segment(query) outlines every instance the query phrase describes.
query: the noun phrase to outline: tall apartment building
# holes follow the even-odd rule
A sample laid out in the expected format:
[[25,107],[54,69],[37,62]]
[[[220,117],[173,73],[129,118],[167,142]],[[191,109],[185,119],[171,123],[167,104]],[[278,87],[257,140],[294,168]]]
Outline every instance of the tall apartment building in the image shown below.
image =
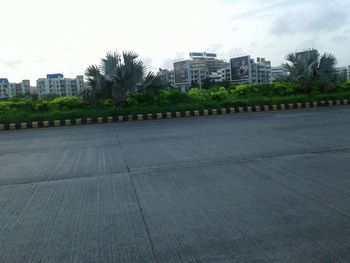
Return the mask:
[[271,84],[272,82],[271,62],[263,58],[258,57],[256,60],[251,58],[248,54],[248,56],[237,57],[235,58],[231,58],[230,62],[231,78],[231,84]]
[[204,79],[208,78],[219,70],[228,66],[230,64],[222,60],[217,59],[217,55],[215,53],[197,52],[191,52],[189,60],[174,62],[174,74],[175,86],[179,87],[183,90],[187,90],[192,86],[197,86],[201,87]]
[[273,67],[271,68],[272,76],[272,81],[277,81],[282,79],[288,76],[288,70],[282,65],[280,66]]
[[63,74],[48,74],[46,78],[42,78],[37,80],[37,92],[40,99],[46,95],[53,94],[57,95],[61,97],[70,96],[77,96],[85,87],[84,80],[84,76],[80,75],[75,78],[64,78]]
[[157,72],[157,76],[161,77],[170,87],[174,87],[175,86],[174,71],[175,70],[171,70],[159,68],[159,71]]
[[0,99],[8,98],[9,97],[8,93],[9,87],[9,83],[8,79],[4,78],[0,78]]
[[231,71],[230,66],[226,66],[226,67],[220,69],[215,72],[213,72],[209,74],[209,78],[216,83],[229,82],[231,81]]
[[190,52],[190,60],[179,61],[174,63],[174,72],[175,86],[180,87],[185,90],[194,85],[201,87],[204,79],[209,78],[215,82],[220,82],[229,81],[232,85],[245,84],[268,84],[272,83],[272,77],[271,62],[263,58],[251,59],[250,56],[246,56],[231,58],[229,63],[223,60],[217,59],[217,55],[213,53],[206,53]]
[[18,96],[28,96],[30,93],[30,81],[28,80],[24,80],[20,83],[11,83],[5,78],[1,78],[0,81],[0,99],[11,98]]
[[350,65],[347,67],[340,67],[336,68],[336,77],[338,81],[343,81],[350,80]]

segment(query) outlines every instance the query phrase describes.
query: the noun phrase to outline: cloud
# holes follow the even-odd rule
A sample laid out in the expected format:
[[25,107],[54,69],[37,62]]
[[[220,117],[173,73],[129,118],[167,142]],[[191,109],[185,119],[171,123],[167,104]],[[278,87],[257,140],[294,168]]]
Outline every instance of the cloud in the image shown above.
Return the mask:
[[223,44],[219,43],[212,45],[205,50],[205,52],[211,52],[216,53],[220,51],[223,47]]
[[241,48],[231,48],[233,49],[226,50],[221,53],[221,55],[225,58],[227,58],[239,56],[244,54],[245,55],[246,55],[245,51]]
[[18,67],[19,65],[23,63],[23,61],[19,59],[13,59],[11,60],[3,61],[0,63],[9,68],[10,68],[14,69]]
[[311,9],[306,6],[302,7],[292,11],[285,12],[281,15],[274,19],[270,32],[276,35],[282,35],[294,33],[302,33],[325,32],[333,32],[347,25],[348,15],[347,11],[336,6],[324,6],[316,8]]
[[268,17],[274,16],[274,15],[278,9],[291,8],[297,3],[295,2],[288,1],[282,0],[273,0],[269,1],[264,1],[264,2],[262,6],[260,1],[253,1],[256,2],[253,6],[260,6],[256,8],[252,8],[243,12],[237,14],[231,17],[232,22],[233,21],[246,20],[257,20],[262,19]]
[[173,64],[174,60],[173,58],[167,58],[163,60],[160,67],[163,68],[167,69],[171,69],[173,68]]

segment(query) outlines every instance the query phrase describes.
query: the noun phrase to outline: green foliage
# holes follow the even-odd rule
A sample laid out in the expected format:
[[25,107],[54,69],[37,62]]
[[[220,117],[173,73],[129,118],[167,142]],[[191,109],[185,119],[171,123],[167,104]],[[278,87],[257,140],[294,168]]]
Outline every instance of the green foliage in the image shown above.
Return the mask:
[[4,101],[0,101],[0,112],[13,111],[32,111],[34,108],[34,102],[30,100],[20,99],[16,98],[18,99]]
[[32,121],[54,120],[58,119],[91,118],[145,113],[154,113],[172,111],[199,110],[203,109],[236,107],[252,105],[266,105],[286,103],[308,102],[326,100],[350,99],[350,81],[337,84],[337,91],[330,92],[323,89],[323,80],[316,81],[312,88],[312,93],[308,94],[303,94],[299,85],[291,83],[274,83],[270,85],[241,85],[234,88],[226,89],[223,87],[217,87],[206,90],[193,88],[187,94],[175,89],[161,90],[152,94],[150,93],[136,93],[129,97],[128,104],[123,106],[116,104],[114,100],[110,98],[99,101],[100,108],[93,108],[87,104],[83,103],[79,97],[67,97],[57,98],[50,100],[45,99],[36,101],[29,99],[18,98],[9,100],[0,100],[0,123]]
[[224,87],[220,87],[220,88],[215,90],[215,89],[210,91],[210,93],[211,99],[216,101],[221,102],[228,98],[230,94],[229,93]]
[[180,104],[184,103],[188,101],[188,96],[187,94],[180,91],[178,90],[173,89],[169,90],[161,90],[158,94],[154,96],[154,101],[155,105],[163,106],[168,105],[173,105]]
[[275,82],[271,84],[251,85],[253,84],[241,85],[237,86],[235,89],[231,90],[231,93],[236,96],[243,97],[252,97],[265,96],[269,97],[274,96],[288,96],[297,94],[297,93],[300,88],[300,86],[296,84],[292,83],[287,83]]
[[80,98],[76,97],[59,97],[61,98],[56,98],[49,102],[48,103],[48,108],[53,111],[58,110],[69,110],[83,108],[84,104],[82,102]]
[[346,80],[348,81],[342,82],[337,84],[336,89],[337,91],[342,92],[349,92],[350,90],[350,80]]
[[197,88],[192,88],[188,93],[189,98],[193,100],[195,102],[204,102],[210,99],[210,93],[208,91]]
[[4,102],[0,101],[0,113],[5,113],[10,111],[10,108],[8,103],[6,102]]
[[48,100],[46,101],[50,101],[60,97],[58,94],[46,94],[48,95],[44,95],[43,94],[42,99]]
[[137,93],[152,93],[163,88],[165,84],[161,78],[156,76],[153,72],[147,72],[146,68],[144,64],[136,53],[124,51],[123,53],[111,52],[107,53],[106,57],[101,60],[100,66],[92,65],[86,70],[86,75],[91,89],[84,91],[82,95],[84,100],[95,106],[98,106],[99,101],[107,99],[112,99],[120,105],[126,105],[131,96]]
[[38,101],[35,105],[35,110],[41,112],[45,112],[49,110],[49,101],[44,99],[45,100],[42,100]]
[[116,107],[115,102],[111,99],[107,99],[105,100],[104,100],[103,104],[103,108],[108,109],[112,109]]
[[152,96],[151,94],[147,93],[136,93],[129,98],[128,102],[128,106],[133,107],[143,105],[152,105],[153,103],[153,99],[154,95]]
[[296,53],[291,53],[286,56],[287,63],[283,66],[288,70],[289,74],[289,78],[292,82],[300,84],[304,92],[307,93],[311,92],[315,82],[319,82],[318,84],[321,89],[325,91],[334,90],[335,86],[334,84],[336,80],[336,71],[335,67],[336,63],[336,59],[334,55],[326,53],[322,55],[319,54],[317,50],[308,51]]

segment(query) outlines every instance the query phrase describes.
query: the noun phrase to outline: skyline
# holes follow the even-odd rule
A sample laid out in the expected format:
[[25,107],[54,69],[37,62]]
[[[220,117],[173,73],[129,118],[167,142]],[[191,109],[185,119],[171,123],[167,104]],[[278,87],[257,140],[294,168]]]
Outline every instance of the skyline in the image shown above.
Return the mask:
[[350,65],[350,53],[348,46],[350,34],[349,23],[350,3],[346,1],[309,0],[300,3],[283,0],[266,0],[263,4],[257,0],[246,1],[238,0],[214,0],[203,2],[195,0],[189,3],[184,0],[172,1],[151,0],[147,2],[132,0],[128,2],[101,0],[97,6],[92,0],[84,1],[79,0],[72,2],[62,0],[58,4],[53,1],[35,0],[31,1],[14,0],[3,3],[5,11],[0,18],[0,23],[6,26],[1,30],[7,40],[2,42],[0,52],[0,77],[8,78],[12,82],[19,82],[24,79],[29,79],[33,83],[50,73],[61,73],[68,77],[84,74],[85,69],[92,64],[98,64],[108,51],[132,50],[138,53],[149,69],[155,71],[159,68],[170,68],[173,61],[187,58],[190,51],[204,51],[218,53],[218,58],[227,59],[238,54],[248,54],[255,58],[264,57],[271,61],[273,66],[280,65],[288,53],[303,49],[316,48],[322,53],[327,52],[334,54],[337,58],[339,67]]

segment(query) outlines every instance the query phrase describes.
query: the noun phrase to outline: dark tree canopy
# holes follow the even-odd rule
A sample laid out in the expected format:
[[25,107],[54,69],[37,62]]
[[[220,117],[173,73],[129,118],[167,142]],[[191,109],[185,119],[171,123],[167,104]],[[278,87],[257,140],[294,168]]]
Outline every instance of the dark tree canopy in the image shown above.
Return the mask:
[[309,92],[313,84],[317,83],[321,83],[325,89],[330,89],[334,88],[334,84],[336,80],[336,59],[334,55],[326,53],[322,55],[319,54],[317,50],[311,50],[307,51],[295,53],[291,53],[286,56],[287,63],[283,66],[290,72],[288,77],[290,81],[300,84],[303,88],[305,92]]
[[100,65],[92,65],[88,67],[85,73],[88,81],[89,88],[84,92],[83,97],[93,105],[97,105],[101,99],[112,99],[117,103],[121,105],[127,104],[129,97],[136,93],[150,93],[164,87],[163,81],[152,72],[148,71],[147,70],[143,62],[135,52],[125,51],[120,54],[117,52],[111,52],[107,53],[106,57],[102,59]]

